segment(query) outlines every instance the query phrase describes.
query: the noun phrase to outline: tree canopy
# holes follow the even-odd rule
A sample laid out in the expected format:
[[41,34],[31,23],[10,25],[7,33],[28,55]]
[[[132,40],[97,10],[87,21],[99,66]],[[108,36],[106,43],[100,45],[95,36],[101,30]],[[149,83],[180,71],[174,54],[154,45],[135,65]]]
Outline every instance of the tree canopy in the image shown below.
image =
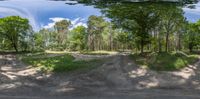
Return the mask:
[[[1,18],[0,21],[0,33],[1,37],[2,37],[10,43],[15,50],[17,52],[18,52],[18,48],[20,44],[21,43],[23,43],[25,41],[27,34],[28,36],[28,31],[30,28],[29,21],[26,19],[22,18],[18,16],[11,16],[9,17]],[[24,45],[25,45],[25,44],[21,44]]]
[[[25,49],[31,45],[33,49],[34,48],[38,50],[56,50],[83,51],[110,50],[114,50],[118,51],[125,50],[131,50],[136,51],[140,50],[141,53],[152,51],[157,52],[166,52],[182,50],[189,50],[191,51],[199,49],[199,29],[200,21],[195,23],[191,23],[187,22],[180,4],[179,3],[167,2],[164,3],[160,2],[145,2],[141,3],[139,2],[135,3],[115,1],[115,0],[104,1],[99,0],[93,4],[100,8],[102,12],[102,16],[98,16],[92,15],[88,18],[87,22],[87,26],[72,26],[70,20],[63,20],[56,22],[53,28],[49,29],[42,28],[39,32],[32,33],[28,20],[15,16],[7,17],[1,19],[0,24],[0,32],[3,37],[4,38],[0,38],[1,48],[6,48],[10,50],[13,48],[17,51],[19,46]],[[89,4],[92,0],[88,0]],[[10,44],[12,46],[10,49]]]

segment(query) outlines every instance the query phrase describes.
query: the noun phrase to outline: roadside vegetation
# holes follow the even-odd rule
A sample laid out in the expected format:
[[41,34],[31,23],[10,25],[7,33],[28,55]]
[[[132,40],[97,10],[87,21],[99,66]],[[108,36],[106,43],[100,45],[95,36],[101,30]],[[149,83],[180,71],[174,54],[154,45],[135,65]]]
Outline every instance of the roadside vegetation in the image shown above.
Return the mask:
[[36,54],[38,55],[25,56],[21,56],[21,60],[27,64],[28,64],[41,69],[42,71],[47,72],[53,72],[51,71],[58,72],[66,72],[78,70],[84,70],[91,69],[102,63],[102,60],[94,60],[96,59],[86,61],[80,60],[81,61],[76,61],[74,57],[68,54],[62,55],[64,54],[59,55],[58,53],[57,55],[51,54]]
[[87,55],[111,55],[118,54],[120,52],[114,51],[82,51],[79,53]]
[[164,53],[148,53],[142,54],[142,55],[137,53],[135,54],[130,55],[133,60],[140,66],[154,70],[159,71],[170,71],[179,70],[189,65],[193,64],[199,60],[199,55],[191,53],[177,52],[168,53],[162,52]]

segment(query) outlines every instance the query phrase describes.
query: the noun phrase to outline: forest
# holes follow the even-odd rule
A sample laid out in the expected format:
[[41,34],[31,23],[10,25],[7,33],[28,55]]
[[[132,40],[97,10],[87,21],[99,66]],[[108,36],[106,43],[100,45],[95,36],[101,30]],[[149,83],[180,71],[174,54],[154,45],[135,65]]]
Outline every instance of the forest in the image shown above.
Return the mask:
[[38,31],[33,31],[27,19],[22,18],[18,16],[13,16],[2,18],[0,19],[1,33],[0,31],[1,37],[0,41],[1,45],[0,48],[2,51],[11,50],[18,52],[19,51],[42,51],[46,50],[63,51],[95,51],[100,50],[117,51],[121,51],[130,50],[136,52],[140,51],[140,53],[149,52],[161,52],[184,51],[196,51],[200,49],[200,21],[194,23],[188,22],[184,16],[183,17],[184,12],[182,11],[181,7],[177,7],[177,4],[169,3],[162,4],[158,3],[144,3],[140,4],[111,4],[106,8],[102,9],[102,13],[104,13],[104,16],[95,16],[93,15],[89,17],[87,23],[87,27],[83,26],[79,26],[72,29],[72,23],[68,20],[63,20],[55,24],[53,28],[49,29],[44,28]]
[[0,99],[80,99],[171,99],[199,99],[200,87],[200,13],[199,15],[200,3],[198,0],[69,0],[10,0],[0,0]]
[[[52,28],[43,28],[37,31],[34,31],[30,24],[28,19],[23,18],[19,16],[10,16],[0,19],[0,36],[1,34],[0,43],[0,48],[2,52],[26,52],[33,53],[50,51],[59,52],[65,52],[70,53],[77,52],[83,54],[95,54],[100,55],[114,53],[123,53],[125,52],[129,54],[137,64],[156,70],[175,70],[180,69],[184,67],[197,61],[199,57],[195,54],[198,54],[200,49],[200,20],[196,22],[189,22],[184,16],[184,12],[182,7],[186,5],[182,3],[166,2],[165,3],[159,2],[153,2],[131,3],[103,3],[95,2],[96,7],[101,8],[102,16],[91,15],[87,21],[86,26],[82,25],[74,26],[70,20],[64,19],[55,23]],[[26,60],[29,64],[33,64],[30,59]],[[62,70],[63,66],[56,65]],[[83,4],[93,4],[87,2]],[[46,63],[43,67],[48,67]],[[155,59],[155,61],[151,61],[151,59]],[[50,68],[46,68],[47,70]]]

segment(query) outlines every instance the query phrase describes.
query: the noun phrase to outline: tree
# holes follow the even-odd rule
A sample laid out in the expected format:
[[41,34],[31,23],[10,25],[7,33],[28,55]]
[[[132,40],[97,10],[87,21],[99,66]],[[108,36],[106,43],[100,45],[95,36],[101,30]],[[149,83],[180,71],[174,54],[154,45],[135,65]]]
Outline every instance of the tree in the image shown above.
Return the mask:
[[35,33],[34,36],[34,45],[38,51],[39,48],[39,50],[43,50],[45,46],[45,41],[43,35],[39,32],[40,33]]
[[88,44],[89,50],[99,50],[101,49],[102,37],[102,33],[105,27],[106,27],[106,23],[102,16],[98,16],[100,17],[96,16],[92,15],[93,16],[90,16],[87,23],[88,25],[88,30],[87,28],[88,36]]
[[69,27],[71,24],[71,22],[67,20],[63,20],[59,22],[56,22],[54,28],[56,30],[57,34],[57,43],[59,47],[62,47],[62,50],[65,46],[63,45],[66,45],[67,37],[67,36],[69,32]]
[[165,36],[165,51],[167,52],[169,51],[169,47],[170,41],[169,39],[171,34],[172,34],[177,31],[181,28],[183,27],[178,27],[176,26],[181,26],[180,24],[184,22],[185,20],[183,16],[183,12],[182,9],[178,8],[175,4],[169,4],[164,8],[163,6],[162,9],[159,11],[163,12],[161,14],[161,20]]
[[105,27],[102,33],[102,37],[103,41],[102,44],[103,42],[102,47],[103,45],[103,50],[110,50],[110,51],[114,49],[114,40],[116,32],[114,28],[113,29],[113,24],[109,22],[105,22]]
[[70,38],[69,39],[70,45],[70,49],[75,50],[84,50],[86,48],[87,40],[87,35],[86,28],[83,26],[79,26],[75,28],[70,32]]
[[200,46],[200,21],[196,22],[198,23],[189,23],[188,26],[188,31],[185,36],[188,47],[188,48],[190,51],[191,52],[192,52],[195,46]]
[[124,52],[125,46],[129,40],[129,36],[128,33],[122,32],[118,34],[116,40],[120,42],[122,46]]
[[15,50],[17,52],[18,52],[18,48],[20,39],[23,41],[22,39],[26,39],[24,37],[26,36],[28,31],[30,28],[29,21],[26,19],[22,18],[18,16],[8,16],[10,17],[1,18],[0,21],[0,35],[4,38],[5,38],[10,41],[12,46]]
[[115,25],[118,25],[118,27],[122,27],[126,30],[127,30],[135,35],[136,42],[141,44],[140,45],[141,53],[145,52],[144,51],[144,46],[150,42],[150,37],[149,33],[151,29],[155,27],[158,22],[158,20],[157,20],[159,16],[155,10],[156,5],[146,3],[140,4],[141,3],[127,4],[120,3],[116,4],[110,5],[111,6],[107,8],[109,9],[105,9],[104,12],[109,18],[111,18]]
[[[147,51],[148,50],[152,50],[161,52],[163,48],[167,52],[173,50],[181,50],[182,46],[183,34],[186,30],[185,29],[185,19],[183,13],[182,7],[189,3],[196,3],[199,1],[197,0],[78,0],[82,3],[88,4],[95,5],[95,7],[102,9],[101,10],[105,15],[111,19],[112,23],[116,25],[118,29],[119,28],[123,28],[125,31],[129,31],[126,33],[132,33],[131,38],[135,41],[134,45],[136,45],[140,44],[140,48],[141,52],[142,53],[146,46]],[[175,2],[170,2],[172,1],[177,1]],[[136,1],[137,3],[134,2]],[[162,2],[164,1],[165,3]]]

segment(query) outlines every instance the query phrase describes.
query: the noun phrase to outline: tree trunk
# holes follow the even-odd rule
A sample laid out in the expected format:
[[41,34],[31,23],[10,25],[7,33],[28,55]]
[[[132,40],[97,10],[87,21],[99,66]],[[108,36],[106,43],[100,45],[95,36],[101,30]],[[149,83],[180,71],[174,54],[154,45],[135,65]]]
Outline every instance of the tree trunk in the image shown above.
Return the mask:
[[109,49],[111,52],[112,48],[112,34],[110,33],[109,37],[110,35],[109,40]]
[[162,52],[162,47],[160,34],[159,33],[158,42],[158,48],[159,52]]
[[166,40],[165,51],[168,52],[169,39],[169,33],[167,31],[166,36]]
[[93,52],[95,50],[95,46],[94,42],[95,44],[94,40],[92,40],[91,45],[92,48],[91,49]]
[[143,42],[145,41],[141,40],[141,55],[144,51],[144,43]]
[[178,49],[180,52],[181,48],[181,35],[182,34],[178,33]]
[[16,43],[13,43],[13,46],[16,52],[18,52],[18,49]]
[[189,48],[190,52],[193,52],[193,44],[191,43],[189,43]]

